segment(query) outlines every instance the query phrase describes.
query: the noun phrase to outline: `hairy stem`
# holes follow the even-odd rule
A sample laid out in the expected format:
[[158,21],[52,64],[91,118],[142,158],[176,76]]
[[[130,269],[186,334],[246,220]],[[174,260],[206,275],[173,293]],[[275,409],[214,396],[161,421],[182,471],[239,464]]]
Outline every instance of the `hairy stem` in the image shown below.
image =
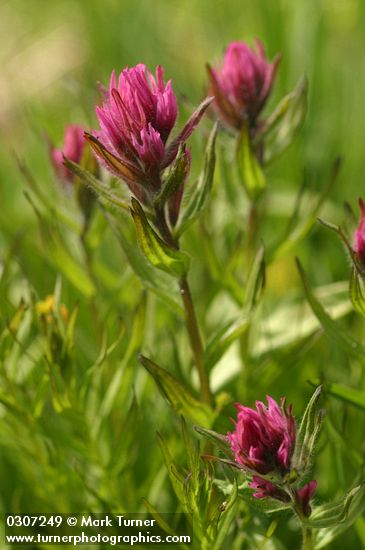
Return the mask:
[[304,525],[302,525],[303,533],[302,550],[313,550],[313,548],[312,529]]
[[295,491],[288,486],[286,490],[292,502],[292,507],[300,522],[302,529],[302,550],[313,550],[313,543],[312,530],[306,522],[307,518],[304,513],[302,505]]
[[204,363],[204,351],[199,328],[189,286],[187,279],[183,278],[180,282],[180,289],[183,301],[185,313],[185,319],[196,366],[198,373],[200,384],[200,392],[202,401],[211,405],[213,404],[213,396],[211,392],[208,373],[206,371]]

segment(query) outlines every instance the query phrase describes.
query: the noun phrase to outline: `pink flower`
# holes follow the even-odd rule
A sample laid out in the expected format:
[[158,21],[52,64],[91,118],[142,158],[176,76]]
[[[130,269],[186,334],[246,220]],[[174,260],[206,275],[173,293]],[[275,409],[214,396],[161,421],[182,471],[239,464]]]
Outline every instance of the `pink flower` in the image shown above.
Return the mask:
[[317,487],[317,480],[312,480],[300,489],[296,491],[297,500],[300,504],[304,514],[306,517],[310,517],[311,511],[310,501],[313,497],[315,491]]
[[291,406],[285,409],[285,397],[281,401],[281,406],[271,397],[267,396],[268,408],[262,402],[256,401],[256,410],[237,404],[238,416],[235,425],[235,432],[227,434],[236,462],[242,467],[259,474],[267,474],[272,472],[284,475],[289,472],[291,459],[294,450],[296,434],[296,427],[294,418],[291,413]]
[[225,124],[239,130],[247,119],[251,128],[255,127],[257,119],[269,96],[273,83],[280,57],[276,57],[273,63],[269,63],[266,58],[264,48],[260,41],[256,40],[257,53],[243,42],[232,42],[228,47],[225,53],[223,67],[214,69],[208,66],[209,92],[216,97],[213,106]]
[[358,259],[361,263],[365,263],[365,205],[362,199],[359,197],[359,205],[361,210],[361,214],[358,226],[354,233],[354,251]]
[[260,499],[265,498],[273,498],[287,503],[290,499],[289,495],[284,491],[272,483],[258,476],[254,476],[253,481],[249,483],[250,487],[257,491],[253,493],[253,497]]
[[66,184],[72,182],[74,178],[74,174],[68,170],[64,164],[63,158],[64,156],[75,163],[79,164],[81,161],[86,143],[84,136],[84,129],[76,125],[67,125],[65,132],[63,149],[58,149],[51,146],[50,149],[50,155],[52,164],[56,174],[61,182]]
[[108,90],[104,90],[104,99],[102,107],[96,108],[100,129],[92,135],[86,134],[87,138],[99,159],[103,162],[107,169],[117,176],[125,180],[133,194],[144,203],[148,203],[153,195],[161,189],[163,170],[175,161],[180,145],[184,144],[199,122],[211,99],[205,100],[192,115],[180,133],[168,143],[168,139],[176,122],[178,111],[176,98],[170,80],[165,85],[163,67],[157,66],[155,76],[142,63],[134,67],[124,69],[117,80],[113,71]]

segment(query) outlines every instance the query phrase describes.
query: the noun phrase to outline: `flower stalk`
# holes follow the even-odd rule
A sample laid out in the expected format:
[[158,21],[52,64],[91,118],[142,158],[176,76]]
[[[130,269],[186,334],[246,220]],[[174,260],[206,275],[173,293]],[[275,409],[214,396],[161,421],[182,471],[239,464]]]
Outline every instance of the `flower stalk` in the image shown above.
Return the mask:
[[179,282],[185,313],[186,326],[188,332],[198,374],[200,383],[200,392],[202,401],[210,405],[213,405],[213,396],[210,388],[209,377],[204,364],[204,350],[196,315],[191,294],[189,285],[187,279],[183,278]]
[[[209,377],[204,364],[204,349],[201,334],[187,277],[185,276],[179,280],[179,286],[185,313],[185,321],[196,368],[198,374],[200,386],[200,395],[203,402],[213,406],[214,399],[210,388]],[[179,250],[179,244],[173,236],[167,223],[163,208],[155,208],[155,215],[156,225],[162,237],[168,245],[175,250]]]

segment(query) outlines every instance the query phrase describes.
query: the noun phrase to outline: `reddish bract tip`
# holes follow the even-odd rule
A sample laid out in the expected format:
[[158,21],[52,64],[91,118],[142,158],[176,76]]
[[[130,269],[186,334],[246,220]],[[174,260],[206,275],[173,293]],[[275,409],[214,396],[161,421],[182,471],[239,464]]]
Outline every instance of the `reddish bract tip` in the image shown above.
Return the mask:
[[68,170],[64,164],[64,157],[78,164],[80,163],[84,152],[84,148],[86,143],[85,138],[85,133],[82,127],[75,125],[68,125],[65,130],[63,147],[59,149],[52,147],[50,149],[50,157],[55,172],[60,181],[65,184],[73,182],[74,174]]
[[354,233],[354,251],[360,263],[365,263],[365,204],[361,197],[358,201],[361,212],[360,215],[360,219],[357,227]]
[[317,480],[312,480],[300,489],[296,491],[298,501],[300,502],[304,515],[308,517],[310,516],[311,512],[310,500],[312,499],[315,491],[317,487]]

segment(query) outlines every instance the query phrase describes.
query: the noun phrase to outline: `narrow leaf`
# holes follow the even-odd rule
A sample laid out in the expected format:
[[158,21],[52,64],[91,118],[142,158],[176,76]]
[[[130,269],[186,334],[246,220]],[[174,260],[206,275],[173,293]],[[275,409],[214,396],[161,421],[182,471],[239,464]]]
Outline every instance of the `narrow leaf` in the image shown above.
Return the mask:
[[129,210],[128,204],[119,197],[113,193],[111,189],[105,184],[101,181],[97,179],[94,175],[77,164],[65,158],[64,163],[67,168],[76,175],[89,187],[94,191],[97,196],[107,201],[120,209],[125,210]]
[[323,414],[319,404],[322,390],[320,385],[315,391],[310,400],[307,406],[300,424],[296,440],[295,451],[293,458],[293,467],[300,472],[305,472],[309,466],[312,455],[322,422]]
[[316,316],[324,329],[329,338],[342,348],[345,352],[352,356],[356,356],[361,362],[364,362],[365,356],[365,349],[363,345],[353,339],[351,335],[341,326],[329,316],[320,303],[314,295],[310,287],[304,271],[298,259],[297,260],[297,265],[307,299],[311,307],[313,312]]
[[352,502],[357,495],[365,497],[365,485],[361,484],[351,490],[340,500],[334,503],[330,503],[319,506],[313,509],[313,511],[310,517],[306,522],[310,527],[315,528],[331,527],[346,521]]
[[201,435],[216,444],[221,450],[230,455],[231,455],[231,449],[229,443],[227,439],[224,435],[203,427],[201,426],[194,426],[194,430]]
[[184,146],[180,146],[179,153],[166,179],[164,182],[161,190],[154,201],[155,207],[163,207],[165,204],[184,182],[188,174],[190,162],[189,161],[189,155],[186,151]]
[[215,146],[217,131],[217,124],[215,124],[210,134],[207,144],[205,152],[204,167],[196,186],[191,195],[189,202],[183,212],[175,234],[179,237],[187,228],[187,227],[197,219],[206,206],[213,183],[213,179],[215,168],[215,162],[216,158],[215,153]]
[[237,513],[238,503],[238,489],[236,481],[233,485],[228,501],[225,504],[225,506],[219,519],[217,536],[215,540],[213,545],[212,550],[219,550],[225,546],[226,538],[227,535],[232,523],[236,517]]
[[[314,532],[314,550],[318,550],[328,546],[332,540],[345,531],[364,513],[365,507],[365,496],[364,483],[360,486],[355,488],[346,495],[342,502],[340,502],[340,511],[337,509],[339,519],[337,521],[333,521],[332,527],[316,529]],[[313,521],[317,518],[314,510],[310,519],[314,516]],[[321,514],[321,508],[320,506],[319,515]]]
[[265,137],[264,160],[265,164],[271,162],[279,156],[290,146],[303,122],[306,114],[307,106],[307,79],[301,78],[294,90],[282,99],[277,107],[269,118],[264,126],[263,130],[259,135],[260,141]]
[[169,274],[156,268],[149,262],[136,243],[126,235],[117,217],[110,213],[105,214],[115,234],[131,267],[147,289],[153,292],[167,303],[181,315],[183,312],[181,304],[181,298],[176,278]]
[[351,388],[338,384],[326,383],[324,385],[324,390],[331,395],[340,399],[345,402],[362,409],[365,409],[365,391],[353,388]]
[[162,394],[167,400],[175,411],[179,414],[188,418],[193,422],[205,426],[211,426],[214,419],[214,413],[207,405],[197,400],[184,385],[179,382],[175,377],[146,357],[139,355],[140,362],[153,377]]
[[137,239],[141,250],[152,265],[170,274],[180,278],[186,275],[189,267],[189,259],[187,255],[180,251],[171,248],[158,236],[149,223],[143,209],[137,200],[132,197],[132,207],[131,211],[135,225],[137,234]]
[[252,310],[260,299],[263,289],[265,285],[265,263],[264,256],[265,252],[263,244],[261,244],[257,253],[250,271],[248,279],[246,285],[244,306],[249,313]]

